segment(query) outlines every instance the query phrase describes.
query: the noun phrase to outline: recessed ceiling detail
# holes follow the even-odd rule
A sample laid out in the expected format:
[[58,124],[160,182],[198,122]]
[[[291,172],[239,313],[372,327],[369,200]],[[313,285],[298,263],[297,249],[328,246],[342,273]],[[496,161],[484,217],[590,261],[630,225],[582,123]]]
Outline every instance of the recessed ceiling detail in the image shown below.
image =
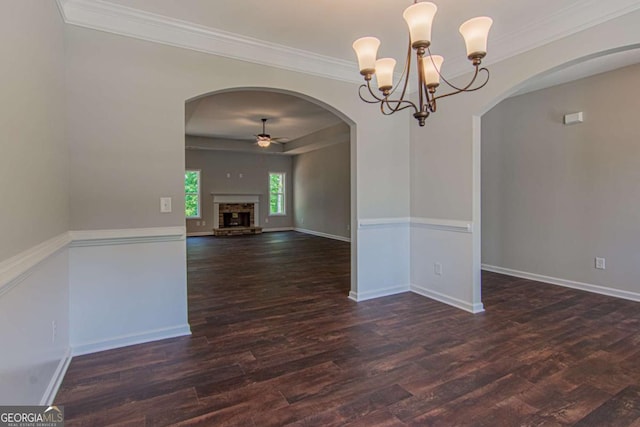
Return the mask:
[[284,138],[283,142],[297,139],[320,130],[330,127],[342,122],[340,118],[324,108],[298,97],[277,92],[254,90],[243,90],[218,93],[188,102],[185,107],[185,134],[192,136],[199,136],[219,139],[248,141],[254,143],[256,139],[255,135],[262,131],[262,118],[268,118],[268,134]]

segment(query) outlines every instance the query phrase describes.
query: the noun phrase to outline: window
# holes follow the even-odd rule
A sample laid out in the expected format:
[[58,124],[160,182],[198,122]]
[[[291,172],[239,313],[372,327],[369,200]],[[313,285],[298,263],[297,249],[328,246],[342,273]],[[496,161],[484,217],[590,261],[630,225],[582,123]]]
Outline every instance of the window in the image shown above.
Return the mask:
[[200,170],[185,170],[185,212],[186,218],[201,218],[200,188]]
[[270,195],[269,202],[269,215],[285,215],[285,173],[269,173],[269,191]]

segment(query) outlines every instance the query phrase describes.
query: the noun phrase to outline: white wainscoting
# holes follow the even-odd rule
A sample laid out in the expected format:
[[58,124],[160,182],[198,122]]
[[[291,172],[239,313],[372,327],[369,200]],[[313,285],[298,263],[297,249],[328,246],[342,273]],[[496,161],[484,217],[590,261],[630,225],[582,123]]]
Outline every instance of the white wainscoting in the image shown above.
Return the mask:
[[5,405],[50,404],[70,362],[69,335],[69,267],[67,246],[70,241],[68,233],[63,233],[0,263],[0,341],[2,345],[0,352],[0,402]]
[[[411,291],[472,313],[478,313],[484,311],[480,296],[479,289],[475,289],[473,278],[472,251],[473,239],[473,224],[469,221],[448,220],[412,217],[411,222],[411,273]],[[441,264],[441,274],[436,274],[435,263]]]
[[507,275],[541,282],[580,290],[610,296],[640,302],[640,294],[638,293],[597,285],[574,281],[527,272],[506,268],[486,264],[482,264],[482,269],[488,271]]
[[190,334],[187,315],[185,227],[168,227],[164,228],[120,230],[95,230],[84,232],[71,232],[73,239],[70,249],[70,319],[72,327],[70,338],[73,355],[82,354],[183,335]]
[[186,255],[184,226],[136,229],[69,231],[50,239],[0,263],[0,340],[4,343],[0,368],[0,401],[4,404],[51,404],[61,383],[72,356],[149,341],[190,334],[187,318],[186,291]]
[[361,219],[358,223],[358,240],[357,263],[359,265],[357,289],[352,289],[348,297],[355,301],[362,301],[409,291],[409,218],[378,218],[376,219]]

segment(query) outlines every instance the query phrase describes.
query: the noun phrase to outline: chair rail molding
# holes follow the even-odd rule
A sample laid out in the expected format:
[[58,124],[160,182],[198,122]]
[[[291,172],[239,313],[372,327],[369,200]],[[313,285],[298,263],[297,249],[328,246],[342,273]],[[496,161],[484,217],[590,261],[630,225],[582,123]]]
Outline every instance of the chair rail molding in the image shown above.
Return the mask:
[[442,219],[425,218],[417,217],[411,217],[411,226],[414,227],[424,228],[436,230],[456,232],[469,233],[473,233],[473,223],[469,221]]
[[69,233],[65,232],[30,248],[12,257],[0,262],[0,297],[8,292],[28,277],[35,267],[59,251],[65,248],[70,244],[71,240]]

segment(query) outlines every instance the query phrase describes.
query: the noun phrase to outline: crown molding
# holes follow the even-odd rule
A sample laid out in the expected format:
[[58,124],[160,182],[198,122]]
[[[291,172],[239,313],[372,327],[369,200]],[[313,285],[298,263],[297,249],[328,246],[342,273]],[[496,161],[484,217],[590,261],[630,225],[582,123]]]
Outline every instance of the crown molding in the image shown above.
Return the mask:
[[[56,0],[65,23],[191,50],[352,83],[363,83],[356,62],[347,61],[204,26],[100,0]],[[490,54],[483,62],[488,65],[498,62],[639,9],[640,0],[619,0],[608,2],[597,0],[584,0],[562,8],[540,20],[530,22],[514,32],[489,40]],[[472,72],[466,57],[447,58],[445,73],[452,78]]]
[[[582,2],[561,8],[554,13],[546,15],[544,19],[532,21],[520,27],[517,31],[505,34],[493,40],[490,36],[488,49],[491,53],[482,61],[486,66],[526,52],[603,23],[640,9],[640,0],[620,0],[609,2],[604,2],[597,0],[583,0]],[[456,57],[449,60],[448,68],[453,77],[468,73],[472,71],[466,58]]]
[[361,79],[356,63],[309,52],[192,23],[99,0],[56,0],[61,10],[65,23],[125,36],[225,57],[353,83],[361,83]]

